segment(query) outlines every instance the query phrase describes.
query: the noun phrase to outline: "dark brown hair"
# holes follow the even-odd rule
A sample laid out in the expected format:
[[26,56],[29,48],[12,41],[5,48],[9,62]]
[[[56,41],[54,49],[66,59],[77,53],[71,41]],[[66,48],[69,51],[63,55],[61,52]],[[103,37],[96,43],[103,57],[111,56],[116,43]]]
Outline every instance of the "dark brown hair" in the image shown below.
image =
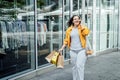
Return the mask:
[[[80,16],[77,15],[73,15],[69,20],[67,24],[68,24],[68,28],[69,27],[72,25],[74,25],[73,22],[73,18],[76,16],[80,17],[78,18],[81,19]],[[80,23],[81,23],[81,22],[80,21]]]

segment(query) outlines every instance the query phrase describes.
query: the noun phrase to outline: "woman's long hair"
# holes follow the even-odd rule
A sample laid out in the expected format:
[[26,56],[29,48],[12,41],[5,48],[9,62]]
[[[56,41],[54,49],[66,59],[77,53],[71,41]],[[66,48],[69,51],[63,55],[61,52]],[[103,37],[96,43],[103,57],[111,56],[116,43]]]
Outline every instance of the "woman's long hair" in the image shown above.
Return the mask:
[[[68,28],[69,27],[72,25],[74,25],[73,22],[73,18],[76,16],[80,17],[78,18],[81,19],[80,16],[77,15],[73,15],[69,20],[67,24],[68,24]],[[81,23],[81,22],[80,21],[80,23]]]

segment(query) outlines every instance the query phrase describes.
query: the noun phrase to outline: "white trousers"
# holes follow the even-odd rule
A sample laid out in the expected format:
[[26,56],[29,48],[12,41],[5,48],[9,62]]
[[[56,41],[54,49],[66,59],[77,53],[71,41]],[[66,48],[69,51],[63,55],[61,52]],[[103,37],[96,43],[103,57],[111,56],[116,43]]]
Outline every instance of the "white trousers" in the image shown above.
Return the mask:
[[86,50],[82,50],[78,52],[73,52],[75,51],[70,50],[70,54],[72,66],[73,74],[73,80],[84,80],[84,68],[86,61],[87,57],[85,51]]

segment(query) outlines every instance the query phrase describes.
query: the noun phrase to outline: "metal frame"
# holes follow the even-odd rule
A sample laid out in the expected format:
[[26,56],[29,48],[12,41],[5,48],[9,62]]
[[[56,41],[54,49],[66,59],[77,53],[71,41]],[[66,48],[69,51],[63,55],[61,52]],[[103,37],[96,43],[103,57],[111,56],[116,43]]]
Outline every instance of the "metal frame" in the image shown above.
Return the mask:
[[37,0],[35,0],[34,3],[34,25],[35,35],[34,33],[35,39],[35,50],[34,48],[35,52],[35,69],[38,69],[38,57],[37,50],[38,52],[37,47]]

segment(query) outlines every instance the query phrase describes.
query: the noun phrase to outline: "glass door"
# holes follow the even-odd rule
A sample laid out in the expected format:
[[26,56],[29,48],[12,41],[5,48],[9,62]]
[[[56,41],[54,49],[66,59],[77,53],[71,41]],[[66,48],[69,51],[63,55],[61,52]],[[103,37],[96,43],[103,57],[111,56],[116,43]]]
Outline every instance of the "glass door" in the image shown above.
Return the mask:
[[45,64],[48,62],[45,60],[45,56],[47,56],[50,52],[54,50],[58,50],[61,46],[62,42],[62,18],[63,20],[62,13],[62,0],[37,0],[37,11],[38,9],[37,13],[38,11],[37,16],[37,39],[38,37],[37,41],[38,55],[38,65],[40,66]]

